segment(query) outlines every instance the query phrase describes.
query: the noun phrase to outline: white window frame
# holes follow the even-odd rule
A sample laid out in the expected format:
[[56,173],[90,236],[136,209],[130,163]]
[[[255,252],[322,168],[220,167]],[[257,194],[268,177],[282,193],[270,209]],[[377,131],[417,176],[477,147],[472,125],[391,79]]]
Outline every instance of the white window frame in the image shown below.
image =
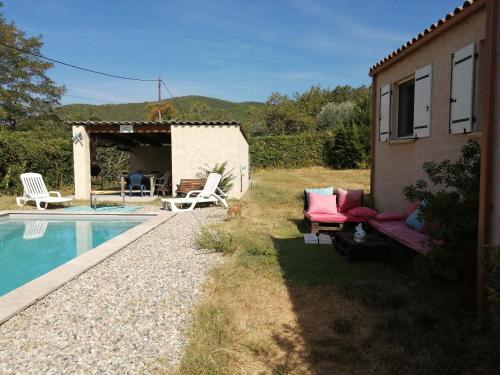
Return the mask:
[[[414,128],[413,130],[412,135],[400,136],[399,133],[399,86],[411,80],[415,80],[415,75],[414,73],[401,79],[394,83],[394,107],[392,115],[395,120],[392,123],[392,128],[390,133],[396,135],[390,139],[397,140],[406,140],[414,138]],[[413,126],[414,127],[414,123]]]

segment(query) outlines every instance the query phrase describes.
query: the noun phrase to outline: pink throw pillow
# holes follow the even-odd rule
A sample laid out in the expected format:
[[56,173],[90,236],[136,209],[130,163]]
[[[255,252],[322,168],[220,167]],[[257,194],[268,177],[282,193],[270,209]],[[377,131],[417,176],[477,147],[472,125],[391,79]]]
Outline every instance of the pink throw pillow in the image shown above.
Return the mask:
[[338,208],[339,212],[345,213],[354,208],[361,206],[363,201],[363,190],[351,190],[347,191],[339,188],[337,191],[339,199],[338,200]]
[[373,209],[368,207],[361,206],[352,209],[348,211],[348,214],[352,216],[363,217],[375,217],[378,213],[377,211]]
[[375,219],[382,221],[396,221],[405,220],[406,218],[406,216],[404,214],[396,212],[383,212],[385,213],[381,213],[375,216]]
[[405,214],[405,218],[407,218],[419,207],[420,203],[421,202],[415,201],[417,202],[408,202],[406,206],[404,216]]
[[308,212],[311,214],[337,214],[337,205],[336,201],[337,197],[336,195],[322,195],[311,192],[309,194],[309,205]]

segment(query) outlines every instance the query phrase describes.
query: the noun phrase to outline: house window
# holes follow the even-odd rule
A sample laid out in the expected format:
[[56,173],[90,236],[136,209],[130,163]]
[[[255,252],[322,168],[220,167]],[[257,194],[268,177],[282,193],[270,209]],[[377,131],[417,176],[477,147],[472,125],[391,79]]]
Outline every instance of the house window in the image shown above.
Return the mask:
[[417,69],[411,77],[403,79],[393,84],[389,83],[380,88],[379,97],[379,139],[382,143],[392,140],[413,138],[418,139],[429,137],[431,128],[431,112],[432,64]]
[[415,91],[415,79],[413,78],[400,84],[398,88],[398,117],[397,134],[398,138],[412,137],[414,132],[414,113]]

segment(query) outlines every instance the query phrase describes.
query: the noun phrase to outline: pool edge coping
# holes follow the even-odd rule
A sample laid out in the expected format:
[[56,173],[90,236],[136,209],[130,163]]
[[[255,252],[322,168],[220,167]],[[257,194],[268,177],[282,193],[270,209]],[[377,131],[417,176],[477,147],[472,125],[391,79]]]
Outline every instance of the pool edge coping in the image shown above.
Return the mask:
[[[162,213],[144,214],[98,214],[100,216],[151,216],[151,218],[79,256],[59,266],[48,272],[0,297],[0,326],[16,315],[42,299],[51,293],[105,260],[149,232],[176,216],[170,212],[160,212]],[[23,213],[23,211],[0,211],[0,217],[7,215]],[[61,213],[45,213],[44,211],[43,215],[61,215]],[[81,216],[95,215],[95,214],[84,213],[76,215]]]

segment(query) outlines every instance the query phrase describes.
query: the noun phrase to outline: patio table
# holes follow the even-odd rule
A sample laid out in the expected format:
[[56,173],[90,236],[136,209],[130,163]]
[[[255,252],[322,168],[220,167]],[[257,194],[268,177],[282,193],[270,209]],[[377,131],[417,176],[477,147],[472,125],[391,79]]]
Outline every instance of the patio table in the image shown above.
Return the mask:
[[115,190],[91,190],[90,195],[90,204],[92,208],[96,209],[97,207],[97,196],[121,193],[122,201],[122,207],[125,207],[125,196],[122,192]]
[[357,259],[376,260],[386,260],[390,258],[391,251],[389,242],[377,234],[368,233],[364,242],[358,242],[354,241],[354,232],[341,231],[334,234],[335,246],[340,253],[348,257],[349,262]]

